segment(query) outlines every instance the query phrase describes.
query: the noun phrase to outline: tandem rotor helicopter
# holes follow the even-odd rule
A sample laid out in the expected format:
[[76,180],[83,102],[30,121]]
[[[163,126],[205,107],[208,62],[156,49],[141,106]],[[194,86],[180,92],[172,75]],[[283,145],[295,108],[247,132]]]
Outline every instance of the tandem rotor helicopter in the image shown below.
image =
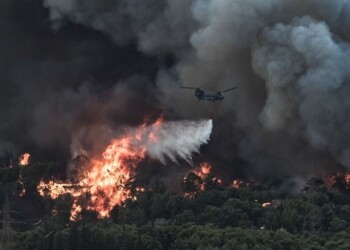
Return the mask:
[[199,100],[210,101],[214,102],[216,101],[220,101],[224,99],[224,97],[223,93],[231,91],[237,89],[237,87],[232,87],[232,88],[221,91],[219,91],[215,93],[207,93],[203,90],[200,88],[204,86],[197,87],[193,87],[181,86],[181,88],[186,89],[194,89],[195,91],[195,95],[198,99]]

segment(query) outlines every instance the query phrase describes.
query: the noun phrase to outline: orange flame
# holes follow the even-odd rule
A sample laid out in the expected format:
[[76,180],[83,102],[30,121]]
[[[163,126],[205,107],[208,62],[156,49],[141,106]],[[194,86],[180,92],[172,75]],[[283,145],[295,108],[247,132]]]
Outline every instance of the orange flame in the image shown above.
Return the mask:
[[29,163],[30,154],[28,153],[26,153],[22,155],[19,157],[19,164],[22,166],[27,166]]
[[[79,215],[83,208],[87,210],[94,211],[98,213],[99,218],[108,217],[111,210],[117,205],[119,205],[127,199],[132,197],[131,191],[125,187],[133,178],[137,165],[145,158],[146,152],[145,142],[141,142],[146,138],[146,140],[156,142],[155,131],[163,121],[159,119],[151,126],[152,130],[147,130],[145,125],[140,126],[136,132],[121,138],[113,140],[103,153],[101,157],[92,158],[90,165],[86,168],[79,171],[83,172],[78,174],[78,179],[77,183],[63,183],[51,181],[46,183],[42,180],[36,188],[41,196],[49,195],[53,199],[57,199],[60,195],[70,194],[73,198],[73,204],[71,208],[71,220],[75,220],[80,219]],[[82,207],[81,203],[81,199],[87,199],[87,205]],[[144,188],[138,188],[136,192],[142,192]]]
[[[205,181],[206,179],[211,173],[212,166],[209,163],[205,162],[203,163],[201,163],[198,169],[193,170],[192,173],[199,177],[201,180],[201,182],[197,184],[200,191],[205,191]],[[197,195],[197,191],[195,192],[186,192],[184,193],[184,197],[192,199],[193,198]],[[221,179],[217,178],[218,177],[213,177],[213,181],[221,185],[222,183]],[[184,181],[186,181],[188,177],[184,177]]]
[[158,139],[156,135],[158,132],[160,127],[163,123],[163,119],[161,116],[160,118],[156,120],[156,121],[152,126],[152,130],[154,130],[150,132],[148,137],[150,141],[154,142],[155,143],[159,142],[158,141]]
[[243,184],[245,183],[241,180],[237,179],[233,181],[232,186],[233,188],[238,189],[240,188],[242,184]]
[[240,179],[237,179],[233,180],[232,184],[232,188],[237,189],[244,188],[248,188],[248,189],[252,187],[254,184],[254,179],[252,179],[245,181]]
[[207,175],[209,175],[211,172],[211,168],[212,168],[210,164],[206,162],[202,163],[201,162],[199,169],[197,169],[193,170],[193,173],[200,177],[203,181],[205,179]]
[[272,204],[272,202],[266,202],[262,204],[262,207],[266,208],[271,206]]
[[337,187],[338,184],[343,185],[343,188],[346,190],[350,190],[350,172],[340,172],[338,173],[337,173],[328,177],[325,181],[326,185],[331,189]]

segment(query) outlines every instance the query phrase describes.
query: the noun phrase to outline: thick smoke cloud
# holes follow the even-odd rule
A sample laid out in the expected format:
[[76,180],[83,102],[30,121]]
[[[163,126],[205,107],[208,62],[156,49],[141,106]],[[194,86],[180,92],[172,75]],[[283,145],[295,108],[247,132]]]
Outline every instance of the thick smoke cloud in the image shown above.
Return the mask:
[[109,35],[119,46],[136,40],[141,51],[148,53],[155,54],[170,53],[187,46],[189,35],[196,25],[191,14],[191,7],[192,0],[166,1],[153,0],[147,1],[128,0],[108,1],[102,1],[90,0],[86,1],[74,0],[57,1],[55,0],[44,0],[44,6],[49,8],[53,28],[57,29],[61,27],[67,19],[80,24],[85,25],[93,29],[101,31]]
[[[203,149],[204,157],[230,174],[255,175],[259,177],[289,175],[305,176],[333,169],[339,165],[350,166],[349,100],[349,57],[350,3],[345,0],[266,0],[192,0],[166,1],[52,0],[36,1],[35,11],[25,12],[26,3],[18,0],[1,9],[0,20],[2,49],[0,53],[1,100],[0,153],[22,150],[26,148],[50,151],[57,148],[69,155],[70,145],[81,144],[86,148],[103,146],[120,126],[140,124],[145,114],[162,114],[171,119],[197,119],[214,112],[214,128],[211,143]],[[179,89],[181,85],[196,86],[207,85],[208,89],[222,90],[237,85],[239,91],[227,93],[223,103],[205,103],[196,101],[192,93]],[[16,14],[22,10],[25,15],[19,21]],[[98,136],[103,131],[105,136]]]
[[16,1],[6,2],[1,10],[0,25],[2,31],[0,38],[2,44],[0,62],[0,103],[0,132],[1,156],[11,155],[15,158],[25,151],[30,151],[34,158],[51,161],[64,161],[69,159],[71,139],[80,131],[103,126],[113,127],[119,124],[139,124],[143,119],[145,113],[157,112],[157,101],[155,97],[155,91],[152,81],[156,71],[155,59],[141,55],[133,46],[118,47],[106,36],[98,32],[71,23],[54,32],[50,28],[46,11],[43,7],[43,2],[39,0],[30,2],[22,1]]
[[[267,169],[271,174],[299,174],[304,176],[324,171],[326,164],[331,168],[340,163],[349,166],[347,143],[349,139],[348,120],[345,115],[348,111],[347,89],[348,45],[345,35],[347,22],[335,21],[334,14],[338,18],[345,18],[342,11],[347,11],[349,5],[343,1],[316,1],[305,3],[298,1],[196,1],[192,6],[194,18],[200,23],[200,28],[192,33],[189,41],[194,52],[190,58],[181,58],[176,68],[178,79],[178,85],[200,85],[200,83],[212,83],[219,90],[234,84],[239,86],[238,99],[227,98],[218,111],[225,117],[221,121],[233,123],[231,128],[242,132],[241,140],[234,140],[233,144],[238,144],[239,155],[252,166],[255,174],[266,175]],[[190,117],[192,111],[181,107],[179,111]],[[166,77],[160,76],[158,83],[162,88],[162,83],[167,81]]]
[[327,150],[337,159],[346,165],[350,163],[347,158],[349,154],[347,146],[349,142],[349,119],[345,114],[349,107],[349,100],[345,96],[348,91],[349,74],[348,69],[349,65],[350,45],[338,38],[333,37],[326,23],[317,21],[308,17],[294,19],[290,25],[278,24],[271,28],[265,29],[260,43],[253,54],[253,67],[256,73],[265,79],[268,96],[260,118],[264,127],[273,131],[288,131],[293,136],[296,132],[289,130],[294,127],[295,131],[302,132],[298,136],[304,136],[311,146],[318,150]]

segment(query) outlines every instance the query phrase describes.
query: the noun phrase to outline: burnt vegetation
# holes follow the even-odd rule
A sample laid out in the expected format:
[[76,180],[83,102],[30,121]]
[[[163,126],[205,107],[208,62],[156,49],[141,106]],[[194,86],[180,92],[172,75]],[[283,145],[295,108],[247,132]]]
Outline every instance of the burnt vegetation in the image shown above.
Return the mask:
[[[141,192],[131,186],[129,190],[135,190],[133,197],[111,211],[109,218],[99,219],[96,212],[82,210],[78,221],[70,221],[70,208],[73,201],[68,193],[55,200],[40,197],[36,189],[41,176],[48,179],[58,175],[61,164],[51,163],[35,163],[25,167],[14,167],[0,170],[1,190],[1,201],[4,206],[6,192],[9,196],[11,210],[18,211],[12,215],[13,219],[24,223],[11,225],[11,245],[13,249],[117,249],[350,249],[350,195],[346,181],[331,182],[331,186],[319,179],[311,179],[299,193],[291,194],[276,186],[267,188],[262,185],[237,188],[224,188],[212,174],[208,174],[204,179],[191,172],[184,180],[178,193],[169,192],[164,184],[160,182],[153,183]],[[20,197],[19,175],[27,191]]]

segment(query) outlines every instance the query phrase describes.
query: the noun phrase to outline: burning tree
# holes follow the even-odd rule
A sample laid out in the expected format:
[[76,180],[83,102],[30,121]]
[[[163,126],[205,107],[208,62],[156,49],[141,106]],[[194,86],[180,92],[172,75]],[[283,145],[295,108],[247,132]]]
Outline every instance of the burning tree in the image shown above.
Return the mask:
[[221,186],[222,182],[221,180],[214,176],[211,172],[212,167],[209,163],[203,162],[205,163],[200,164],[199,168],[198,168],[194,170],[190,173],[183,179],[182,186],[184,194],[185,197],[190,198],[194,198],[199,192],[204,191],[209,188],[211,188]]
[[[42,180],[36,188],[41,196],[48,196],[52,199],[56,199],[65,194],[70,194],[74,200],[71,209],[71,220],[79,219],[79,214],[84,210],[97,212],[99,218],[107,217],[115,206],[120,205],[126,200],[133,197],[132,191],[127,185],[134,181],[136,168],[146,157],[146,153],[164,163],[167,158],[176,161],[176,156],[189,161],[193,152],[198,152],[201,144],[206,143],[209,139],[212,127],[212,121],[208,120],[180,122],[172,122],[164,123],[163,119],[159,119],[150,125],[143,124],[136,129],[127,129],[125,134],[111,141],[104,151],[101,156],[97,156],[91,157],[90,161],[83,160],[85,167],[76,168],[75,178],[65,182],[55,181],[46,182]],[[139,187],[136,192],[142,192],[143,188]]]

